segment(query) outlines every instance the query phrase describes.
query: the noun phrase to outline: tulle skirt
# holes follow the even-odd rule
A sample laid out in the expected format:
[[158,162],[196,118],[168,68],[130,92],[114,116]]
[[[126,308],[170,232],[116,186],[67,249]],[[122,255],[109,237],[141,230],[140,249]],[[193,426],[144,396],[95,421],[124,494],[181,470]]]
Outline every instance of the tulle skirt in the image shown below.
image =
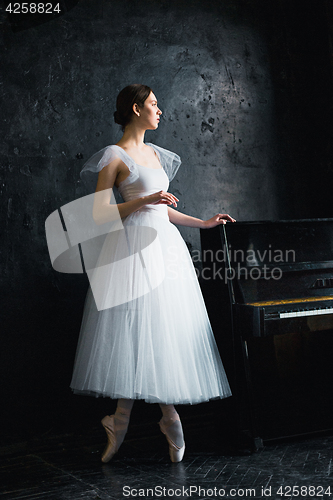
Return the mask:
[[109,233],[106,237],[94,271],[88,273],[91,286],[87,294],[71,385],[74,393],[116,398],[143,399],[150,403],[193,404],[216,398],[223,398],[231,395],[229,384],[221,361],[191,258],[185,243],[176,227],[170,223],[166,216],[147,207],[123,219],[123,229]]

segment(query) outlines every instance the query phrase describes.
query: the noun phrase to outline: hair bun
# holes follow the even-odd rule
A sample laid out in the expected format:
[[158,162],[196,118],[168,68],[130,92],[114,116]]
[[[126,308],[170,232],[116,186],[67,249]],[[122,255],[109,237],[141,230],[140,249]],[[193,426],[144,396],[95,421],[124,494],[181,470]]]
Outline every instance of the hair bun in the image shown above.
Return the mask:
[[115,111],[114,114],[114,120],[116,124],[122,125],[122,122],[120,114],[118,111]]

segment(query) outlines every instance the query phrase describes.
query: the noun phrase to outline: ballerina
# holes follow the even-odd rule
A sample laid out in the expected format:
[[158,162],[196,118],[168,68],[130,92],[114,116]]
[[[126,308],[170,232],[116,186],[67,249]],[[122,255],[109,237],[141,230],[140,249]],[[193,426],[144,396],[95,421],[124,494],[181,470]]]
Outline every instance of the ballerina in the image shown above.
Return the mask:
[[[210,228],[236,220],[227,214],[217,214],[206,221],[176,211],[178,198],[168,191],[169,182],[173,179],[181,163],[178,155],[153,144],[144,142],[145,131],[158,129],[162,112],[158,106],[156,97],[150,87],[133,83],[119,92],[114,120],[122,126],[123,136],[117,144],[106,147],[87,161],[81,175],[91,172],[98,174],[93,216],[96,224],[103,224],[119,216],[124,228],[125,237],[111,233],[107,236],[100,255],[101,263],[112,255],[112,261],[117,264],[129,253],[133,258],[122,269],[120,279],[115,265],[103,268],[104,287],[102,292],[117,305],[98,310],[91,289],[88,290],[71,384],[74,393],[109,397],[118,400],[115,413],[104,417],[102,421],[108,440],[101,459],[104,463],[110,461],[124,440],[135,398],[160,405],[162,416],[159,425],[168,442],[171,462],[179,462],[183,458],[185,447],[182,425],[174,404],[195,404],[212,399],[229,397],[231,392],[213,334],[190,254],[175,224],[198,228]],[[115,205],[110,203],[110,192],[115,186],[124,201]],[[126,293],[129,298],[125,301],[115,300]]]

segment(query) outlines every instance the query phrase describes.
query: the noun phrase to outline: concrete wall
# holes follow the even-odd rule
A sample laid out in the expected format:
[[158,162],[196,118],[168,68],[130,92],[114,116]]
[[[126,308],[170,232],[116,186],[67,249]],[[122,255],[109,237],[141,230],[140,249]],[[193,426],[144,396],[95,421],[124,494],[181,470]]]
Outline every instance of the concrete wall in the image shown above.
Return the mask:
[[[41,417],[51,409],[59,416],[59,401],[64,412],[72,400],[68,387],[87,284],[86,277],[62,275],[52,270],[45,241],[44,224],[46,217],[57,208],[88,193],[78,177],[85,160],[98,149],[118,141],[122,133],[113,122],[115,97],[126,84],[137,82],[146,83],[154,89],[164,116],[157,131],[147,133],[147,140],[178,153],[184,162],[169,190],[180,199],[179,210],[197,217],[208,218],[220,211],[229,213],[239,220],[254,220],[332,215],[330,196],[332,125],[330,119],[332,98],[327,15],[323,2],[308,1],[301,24],[298,8],[305,2],[277,1],[272,5],[264,0],[162,1],[82,0],[64,15],[43,24],[13,32],[3,9],[1,13],[1,132],[0,157],[2,208],[2,284],[4,313],[0,370],[7,383],[2,388],[8,414],[4,413],[7,425],[13,424],[12,432],[17,432],[16,420],[10,417],[24,409],[31,429],[37,407]],[[199,249],[199,230],[179,228],[191,250]]]

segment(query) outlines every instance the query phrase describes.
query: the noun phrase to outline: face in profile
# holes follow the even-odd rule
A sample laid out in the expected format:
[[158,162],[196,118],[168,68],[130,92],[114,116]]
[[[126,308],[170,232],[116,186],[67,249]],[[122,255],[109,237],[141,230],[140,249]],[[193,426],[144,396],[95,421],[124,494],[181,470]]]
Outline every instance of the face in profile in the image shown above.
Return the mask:
[[145,100],[143,108],[140,108],[140,123],[147,129],[153,130],[157,129],[160,119],[162,112],[157,105],[157,101],[156,97],[152,91],[146,100]]

